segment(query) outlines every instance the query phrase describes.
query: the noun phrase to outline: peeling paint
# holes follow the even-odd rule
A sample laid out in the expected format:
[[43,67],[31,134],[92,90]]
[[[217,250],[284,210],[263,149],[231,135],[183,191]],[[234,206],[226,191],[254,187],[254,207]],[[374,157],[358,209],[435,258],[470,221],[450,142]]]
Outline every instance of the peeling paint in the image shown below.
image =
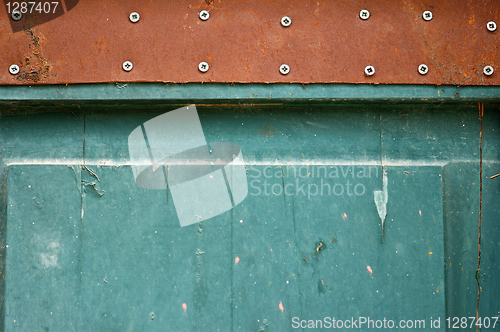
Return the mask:
[[374,191],[374,199],[377,210],[378,213],[381,221],[382,233],[382,244],[385,240],[384,228],[386,215],[387,214],[386,207],[388,200],[388,194],[387,190],[388,182],[387,173],[386,175],[385,170],[382,175],[383,181],[383,189],[381,192],[380,190]]

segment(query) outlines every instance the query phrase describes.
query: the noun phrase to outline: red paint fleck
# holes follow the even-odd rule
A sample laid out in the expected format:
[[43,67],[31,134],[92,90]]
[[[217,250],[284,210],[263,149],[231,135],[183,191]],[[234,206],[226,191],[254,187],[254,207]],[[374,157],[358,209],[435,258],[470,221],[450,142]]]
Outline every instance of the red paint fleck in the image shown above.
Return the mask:
[[284,312],[284,307],[281,301],[280,300],[279,306],[279,310],[280,308],[281,312]]
[[373,273],[372,268],[368,265],[367,264],[367,269],[370,274],[372,274]]
[[345,221],[347,218],[346,212],[345,214],[344,212],[342,216]]
[[186,303],[183,303],[182,306],[184,312],[188,311],[187,310],[187,306]]
[[235,264],[238,264],[240,260],[238,256],[235,258]]

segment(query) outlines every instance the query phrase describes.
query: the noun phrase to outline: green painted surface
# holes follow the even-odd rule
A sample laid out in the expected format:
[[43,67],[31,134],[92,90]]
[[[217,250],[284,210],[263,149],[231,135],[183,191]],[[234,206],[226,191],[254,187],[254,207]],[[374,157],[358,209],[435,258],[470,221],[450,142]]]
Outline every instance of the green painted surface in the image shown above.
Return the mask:
[[184,104],[203,101],[210,102],[248,103],[281,101],[304,102],[322,102],[326,103],[346,101],[352,102],[381,101],[387,101],[406,102],[414,100],[432,101],[439,102],[498,101],[500,94],[500,87],[492,86],[463,86],[395,85],[329,84],[310,84],[306,85],[296,84],[223,84],[211,83],[199,84],[195,83],[183,84],[141,83],[113,83],[107,84],[46,85],[26,86],[0,86],[0,103],[8,105],[20,101],[24,103],[30,102],[34,103],[60,101],[64,102],[81,101],[102,103],[107,102],[135,101],[139,103],[164,101],[168,102],[177,101]]
[[[479,123],[477,103],[403,103],[350,105],[198,106],[199,117],[208,142],[233,142],[241,147],[247,166],[249,196],[233,209],[202,223],[180,228],[170,191],[142,189],[135,184],[129,164],[127,138],[134,127],[179,105],[121,106],[71,105],[36,108],[4,105],[0,123],[1,156],[5,165],[0,197],[2,204],[1,242],[3,309],[4,331],[291,331],[294,317],[305,319],[368,317],[372,319],[425,319],[428,331],[430,318],[441,317],[441,331],[448,316],[475,316],[478,220],[479,208]],[[500,276],[498,215],[500,178],[488,178],[500,172],[500,121],[498,104],[485,104],[483,147],[482,241],[480,317],[500,315],[498,280]],[[381,162],[388,177],[388,195],[385,242],[381,244],[381,227],[372,192],[383,189]],[[99,179],[82,169],[84,163]]]

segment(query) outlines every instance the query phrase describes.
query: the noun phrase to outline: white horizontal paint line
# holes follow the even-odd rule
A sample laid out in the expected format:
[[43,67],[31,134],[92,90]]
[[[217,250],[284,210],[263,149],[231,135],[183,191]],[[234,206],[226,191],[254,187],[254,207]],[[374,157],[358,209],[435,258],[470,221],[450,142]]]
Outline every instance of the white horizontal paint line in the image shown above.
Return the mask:
[[[357,160],[359,161],[337,159],[307,160],[281,159],[272,161],[268,160],[257,161],[251,160],[245,160],[245,165],[252,166],[284,166],[288,165],[307,166],[333,166],[337,165],[348,166],[381,166],[380,160]],[[80,159],[29,159],[25,158],[21,159],[14,158],[10,159],[3,159],[6,166],[21,165],[68,165],[66,166],[79,165],[106,166],[133,166],[129,161],[123,162],[119,160],[108,159],[90,160],[86,160],[85,163]],[[463,160],[420,160],[394,159],[392,160],[383,160],[383,167],[396,166],[444,166],[453,162],[461,162],[468,163],[475,162],[479,163],[479,161]],[[134,166],[151,165],[151,160],[144,160],[144,162],[134,163]],[[499,163],[500,161],[496,160],[483,160],[483,163]],[[172,162],[168,165],[174,165]]]

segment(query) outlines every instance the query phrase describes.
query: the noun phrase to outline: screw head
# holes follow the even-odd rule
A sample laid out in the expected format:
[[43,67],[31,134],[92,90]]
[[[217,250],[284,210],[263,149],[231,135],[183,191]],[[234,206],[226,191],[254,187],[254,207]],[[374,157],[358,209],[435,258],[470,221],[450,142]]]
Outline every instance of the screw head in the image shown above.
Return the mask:
[[209,19],[210,15],[208,11],[207,10],[203,10],[201,11],[200,11],[199,15],[200,19],[205,21]]
[[486,25],[488,30],[492,32],[496,30],[497,29],[497,25],[496,22],[492,21],[491,21],[486,24],[488,25]]
[[136,12],[132,12],[129,16],[130,21],[134,23],[138,22],[140,18],[140,15]]
[[16,64],[14,64],[9,67],[9,72],[13,75],[17,75],[19,73],[20,69],[20,67]]
[[494,72],[494,70],[492,66],[488,65],[483,68],[483,73],[488,76],[492,75]]
[[364,9],[360,11],[359,15],[361,19],[366,20],[370,17],[370,12],[368,10]]
[[285,64],[282,64],[279,69],[281,74],[286,75],[290,72],[290,68],[289,65]]
[[422,15],[422,16],[425,21],[429,21],[432,20],[433,16],[433,13],[430,11],[424,11]]
[[203,71],[203,73],[208,71],[209,69],[209,64],[206,62],[200,62],[198,66],[198,68],[202,73]]
[[428,66],[424,64],[420,64],[418,68],[418,72],[422,75],[424,75],[428,73]]
[[292,22],[290,18],[291,17],[285,16],[284,15],[281,19],[281,25],[285,27],[286,27],[290,26]]
[[375,68],[373,66],[369,65],[370,66],[366,66],[364,71],[367,76],[371,76],[375,74]]
[[127,72],[132,70],[133,69],[133,65],[132,62],[128,61],[124,61],[122,66],[123,70],[127,71]]
[[22,18],[22,14],[21,11],[17,10],[13,10],[11,14],[12,19],[16,21],[18,21]]

